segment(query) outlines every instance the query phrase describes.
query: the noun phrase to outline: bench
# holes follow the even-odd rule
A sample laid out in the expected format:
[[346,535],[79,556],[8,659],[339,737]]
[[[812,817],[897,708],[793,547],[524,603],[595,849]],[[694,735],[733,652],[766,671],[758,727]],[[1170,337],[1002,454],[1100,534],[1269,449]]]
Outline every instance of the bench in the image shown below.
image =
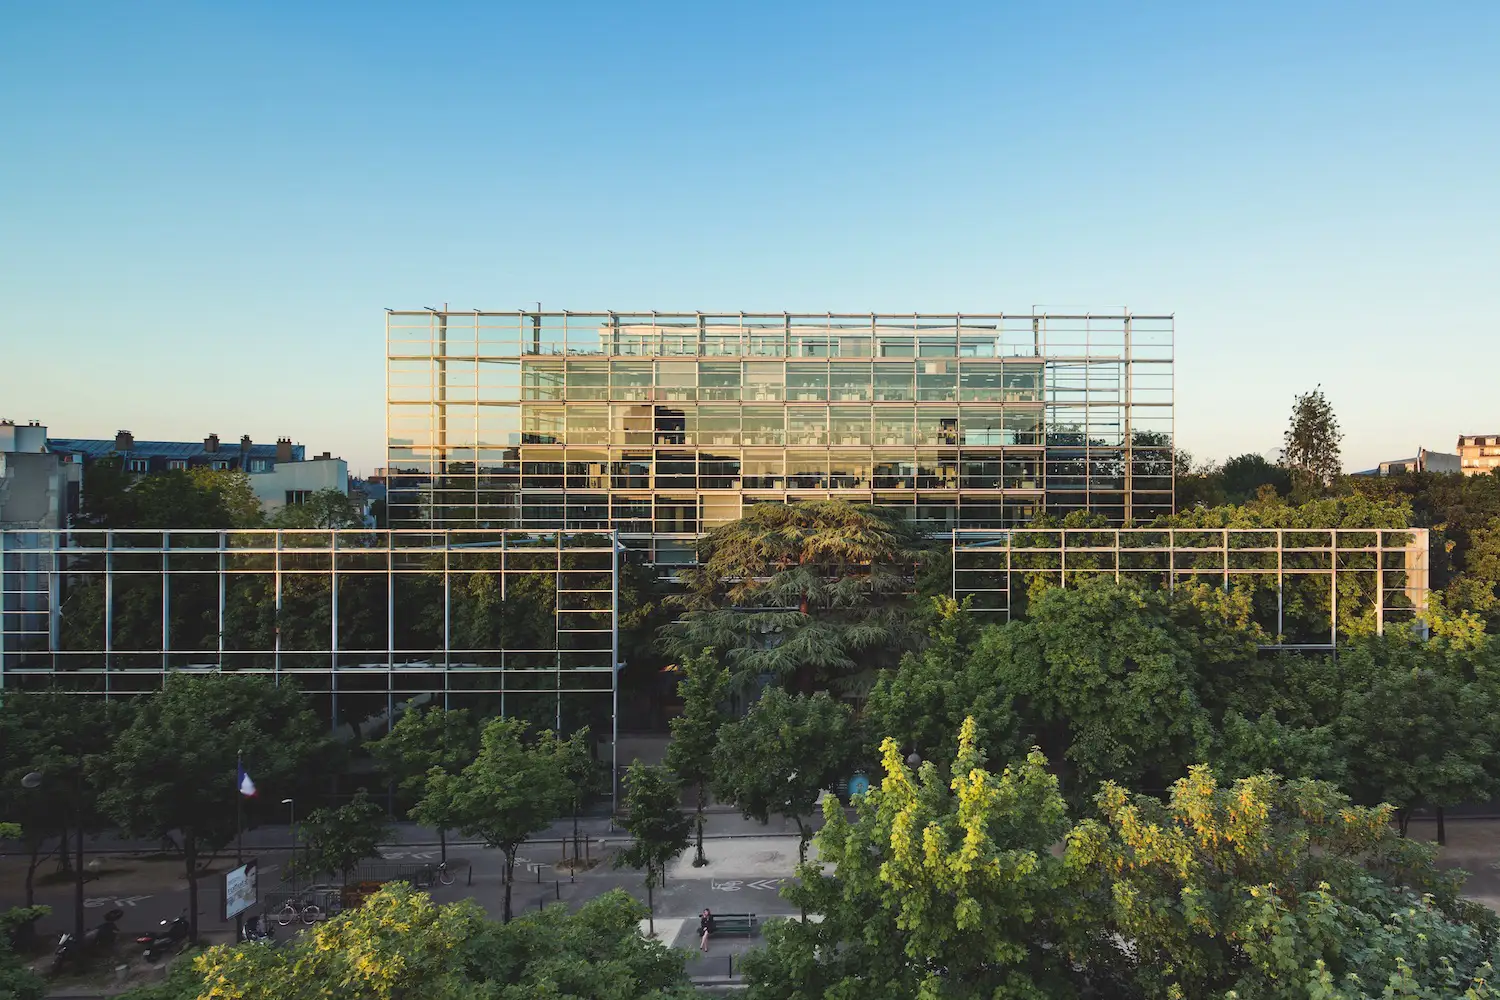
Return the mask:
[[735,935],[752,936],[756,933],[758,923],[756,915],[752,913],[714,913],[714,935],[731,934]]

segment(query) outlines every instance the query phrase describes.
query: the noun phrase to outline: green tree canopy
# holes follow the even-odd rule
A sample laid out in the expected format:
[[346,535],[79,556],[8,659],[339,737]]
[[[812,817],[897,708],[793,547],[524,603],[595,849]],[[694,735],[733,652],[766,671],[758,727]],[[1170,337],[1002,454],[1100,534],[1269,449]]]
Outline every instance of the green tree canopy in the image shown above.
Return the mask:
[[778,688],[767,688],[743,718],[722,726],[714,755],[714,796],[739,808],[744,816],[766,822],[772,813],[794,821],[799,829],[799,858],[804,859],[811,831],[806,821],[816,807],[819,794],[847,774],[856,750],[850,709],[821,692],[812,696],[790,695]]
[[107,757],[99,758],[90,766],[102,788],[101,807],[130,835],[159,839],[180,832],[189,891],[191,936],[197,938],[199,858],[229,844],[235,836],[238,799],[237,754],[242,751],[245,765],[260,789],[273,797],[315,782],[333,762],[325,728],[307,706],[306,697],[291,684],[274,685],[263,677],[217,673],[195,674],[169,673],[162,691],[134,703],[135,713]]
[[271,520],[272,526],[281,528],[336,529],[358,528],[365,526],[363,511],[357,500],[340,490],[330,488],[312,492],[301,504],[289,504],[278,509]]
[[695,995],[684,974],[682,955],[641,937],[636,928],[645,908],[617,889],[586,902],[574,913],[559,905],[503,924],[489,920],[472,900],[442,905],[398,882],[369,897],[362,906],[323,923],[283,945],[220,945],[176,967],[166,983],[133,991],[121,1000],[196,1000],[209,997],[242,1000],[326,1000],[331,996],[368,1000],[530,1000],[689,1000]]
[[313,811],[302,825],[306,848],[303,855],[292,862],[302,877],[311,879],[324,872],[340,875],[345,885],[363,860],[379,856],[379,845],[392,831],[383,807],[371,800],[364,789],[360,789],[350,801],[341,806],[324,808]]
[[670,720],[671,740],[667,749],[665,762],[683,781],[693,784],[696,792],[695,831],[696,853],[694,863],[698,867],[706,863],[703,847],[704,813],[714,773],[713,752],[718,740],[719,729],[726,721],[721,709],[729,684],[729,671],[718,663],[711,650],[704,650],[700,655],[682,658],[678,692],[684,703],[682,713]]
[[484,726],[478,755],[456,775],[435,766],[429,773],[424,795],[410,814],[414,820],[439,828],[456,828],[505,853],[503,919],[511,919],[511,899],[516,851],[528,837],[543,830],[565,811],[568,795],[558,741],[550,731],[544,731],[533,741],[526,741],[527,722],[512,718],[495,718]]
[[685,572],[686,593],[677,599],[684,616],[662,629],[663,646],[679,660],[711,648],[730,669],[736,689],[746,692],[760,675],[771,675],[804,688],[831,686],[846,690],[861,690],[881,665],[893,665],[900,651],[920,638],[909,610],[924,543],[914,527],[897,513],[837,501],[809,501],[790,504],[754,504],[740,520],[710,530],[698,543],[699,566]]
[[624,778],[626,815],[622,824],[633,840],[615,856],[614,867],[631,867],[644,871],[650,917],[650,933],[654,936],[654,888],[664,884],[666,867],[689,845],[692,822],[681,810],[681,789],[679,779],[665,765],[645,765],[635,760]]
[[1330,484],[1342,471],[1340,444],[1343,436],[1332,407],[1319,387],[1296,397],[1283,440],[1282,462],[1292,473],[1294,486],[1316,492]]
[[[368,745],[369,752],[403,795],[414,803],[425,791],[429,772],[435,767],[449,774],[457,774],[478,755],[481,730],[466,709],[448,710],[434,706],[424,709],[410,708],[401,714],[388,733]],[[441,859],[446,862],[446,828],[439,827]]]

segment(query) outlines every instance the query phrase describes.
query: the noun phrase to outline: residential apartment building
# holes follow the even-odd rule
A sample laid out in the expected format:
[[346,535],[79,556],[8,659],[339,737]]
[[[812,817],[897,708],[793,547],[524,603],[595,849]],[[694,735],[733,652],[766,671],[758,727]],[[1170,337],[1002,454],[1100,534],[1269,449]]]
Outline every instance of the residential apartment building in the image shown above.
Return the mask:
[[1500,467],[1500,434],[1488,435],[1463,435],[1458,438],[1457,449],[1459,454],[1462,472],[1466,475],[1488,474]]
[[1129,314],[859,315],[429,311],[387,312],[389,514],[391,527],[614,528],[658,564],[690,562],[698,533],[738,518],[747,504],[833,497],[900,508],[927,531],[943,535],[959,528],[1001,528],[1028,522],[1040,512],[1098,511],[1114,523],[1142,523],[1171,510],[1173,497],[1173,318]]

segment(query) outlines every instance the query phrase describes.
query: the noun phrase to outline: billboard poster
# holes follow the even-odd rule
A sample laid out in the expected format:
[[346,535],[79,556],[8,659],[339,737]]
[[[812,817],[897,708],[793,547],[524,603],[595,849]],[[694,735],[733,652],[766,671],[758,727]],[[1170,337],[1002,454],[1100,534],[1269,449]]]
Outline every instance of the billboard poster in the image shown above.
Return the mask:
[[230,920],[255,905],[258,899],[258,880],[257,861],[251,860],[226,872],[224,886],[225,911],[224,920]]

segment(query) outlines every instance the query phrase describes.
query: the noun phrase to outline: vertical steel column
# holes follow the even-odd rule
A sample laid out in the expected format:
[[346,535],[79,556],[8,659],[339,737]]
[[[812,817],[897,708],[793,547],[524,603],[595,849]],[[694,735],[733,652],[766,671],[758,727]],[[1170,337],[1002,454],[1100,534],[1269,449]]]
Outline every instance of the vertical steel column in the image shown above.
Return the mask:
[[1124,481],[1125,499],[1124,515],[1126,524],[1134,524],[1133,438],[1132,407],[1133,358],[1132,349],[1132,318],[1127,308],[1124,318],[1124,449]]
[[[64,539],[59,532],[50,533],[52,554],[51,565],[51,574],[48,581],[49,650],[54,653],[61,646],[60,641],[63,565],[61,550]],[[3,574],[4,558],[0,551],[0,574]],[[3,655],[0,655],[0,673],[3,673]],[[3,676],[0,676],[0,687],[3,687]],[[55,670],[56,663],[54,654],[52,663]],[[0,627],[1,635],[4,627]],[[4,646],[0,646],[1,654]]]
[[163,683],[170,666],[170,587],[169,564],[170,532],[164,530],[161,534],[161,641],[162,645],[161,658],[161,667],[163,675]]
[[619,674],[623,666],[619,661],[618,624],[619,587],[618,582],[620,544],[618,531],[610,531],[611,551],[611,687],[612,701],[611,724],[612,739],[611,796],[611,816],[618,814],[618,710]]
[[1376,562],[1376,629],[1377,635],[1383,635],[1384,629],[1384,573],[1385,531],[1377,528],[1375,532],[1376,542],[1375,548]]
[[[437,420],[436,437],[439,477],[433,492],[446,488],[448,468],[447,431],[447,333],[447,312],[437,315],[437,359],[434,367],[437,380],[436,391],[436,414]],[[437,520],[437,497],[434,495],[433,514]]]
[[1337,632],[1338,598],[1337,590],[1338,576],[1338,550],[1339,544],[1338,529],[1329,529],[1330,533],[1331,551],[1330,574],[1331,600],[1330,645],[1337,648]]
[[451,532],[445,530],[443,534],[443,650],[444,706],[445,712],[450,706],[449,686],[448,679],[452,670],[451,653],[452,636],[451,626]]
[[1283,529],[1277,528],[1276,533],[1277,555],[1277,643],[1284,643],[1284,540]]
[[[7,573],[6,550],[9,544],[10,532],[0,528],[0,692],[3,692],[5,685],[6,661],[5,644],[6,579]],[[54,673],[57,667],[55,654],[58,645],[54,637],[49,649],[52,655],[50,660]],[[49,607],[49,616],[51,616],[55,607],[55,601]]]
[[1229,529],[1222,529],[1221,535],[1223,550],[1223,588],[1226,595],[1230,589]]
[[226,596],[227,562],[227,532],[220,531],[217,538],[218,554],[217,647],[218,668],[222,673],[224,669]]
[[273,655],[273,683],[279,687],[281,677],[282,625],[283,588],[282,583],[282,549],[283,533],[282,529],[276,529],[274,536],[273,551],[274,603],[275,617]]
[[104,573],[104,625],[105,629],[104,644],[104,665],[106,694],[110,692],[113,647],[113,555],[114,531],[105,531]]

